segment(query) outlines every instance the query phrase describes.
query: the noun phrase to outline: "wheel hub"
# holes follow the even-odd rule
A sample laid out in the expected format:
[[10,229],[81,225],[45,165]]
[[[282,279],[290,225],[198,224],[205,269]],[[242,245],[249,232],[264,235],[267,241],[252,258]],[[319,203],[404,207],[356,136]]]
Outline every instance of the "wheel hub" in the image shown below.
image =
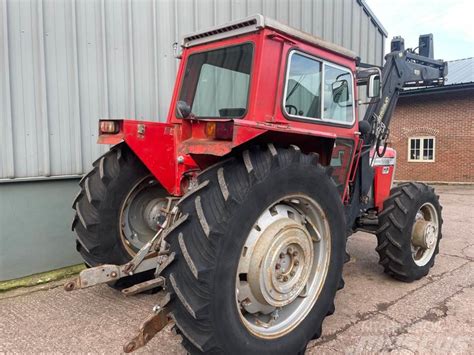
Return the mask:
[[281,307],[290,303],[302,292],[308,280],[309,274],[309,266],[313,260],[313,248],[311,236],[303,227],[293,220],[287,217],[273,223],[264,230],[256,245],[251,259],[248,280],[251,289],[258,301],[276,307]]
[[422,220],[418,220],[415,224],[413,234],[412,242],[414,246],[420,247],[425,249],[429,249],[433,248],[436,242],[437,238],[437,227],[433,222],[429,221]]
[[302,321],[316,301],[328,271],[330,251],[330,231],[325,213],[315,201],[305,196],[293,195],[279,201],[270,206],[259,216],[250,232],[242,249],[237,271],[236,284],[236,303],[243,323],[254,335],[264,338],[276,338],[288,333]]
[[154,231],[158,231],[158,223],[160,225],[161,219],[165,218],[165,214],[163,213],[163,209],[166,208],[167,203],[165,199],[161,198],[156,198],[149,202],[146,206],[143,213],[143,217],[149,228]]
[[120,233],[126,249],[132,256],[150,240],[158,229],[158,225],[164,216],[162,211],[166,206],[167,202],[164,191],[153,177],[147,176],[141,180],[134,186],[133,186],[123,202],[120,214]]

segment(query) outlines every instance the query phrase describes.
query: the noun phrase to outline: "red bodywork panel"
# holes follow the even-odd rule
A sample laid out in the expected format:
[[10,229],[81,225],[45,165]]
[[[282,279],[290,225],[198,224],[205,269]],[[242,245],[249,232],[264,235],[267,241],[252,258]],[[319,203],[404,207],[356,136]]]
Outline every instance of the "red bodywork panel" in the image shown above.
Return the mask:
[[[374,202],[375,206],[379,212],[383,210],[383,204],[386,199],[390,196],[390,192],[393,182],[395,170],[396,162],[396,151],[391,148],[387,148],[386,152],[382,158],[376,156],[374,163]],[[373,157],[373,151],[372,154]]]
[[[119,134],[100,135],[99,143],[114,144],[124,140],[169,193],[176,196],[183,195],[183,174],[205,168],[221,157],[252,141],[282,143],[299,145],[303,151],[320,153],[322,164],[329,165],[336,138],[353,142],[352,147],[359,147],[357,110],[355,110],[355,123],[351,126],[345,126],[330,124],[320,121],[299,121],[286,119],[282,107],[287,63],[290,50],[296,49],[348,69],[355,74],[356,67],[355,60],[292,38],[265,27],[257,32],[204,44],[185,49],[179,69],[166,123],[160,123],[129,120],[122,120]],[[239,119],[228,120],[233,129],[230,140],[217,140],[206,137],[206,124],[210,121],[222,122],[224,119],[206,120],[197,120],[176,118],[175,109],[189,56],[195,53],[248,42],[254,43],[254,52],[247,110],[245,116]],[[357,153],[355,149],[351,149],[343,161],[350,166],[340,171],[342,182],[343,199],[347,190],[350,168]],[[357,91],[354,85],[353,92],[355,102],[357,102]]]

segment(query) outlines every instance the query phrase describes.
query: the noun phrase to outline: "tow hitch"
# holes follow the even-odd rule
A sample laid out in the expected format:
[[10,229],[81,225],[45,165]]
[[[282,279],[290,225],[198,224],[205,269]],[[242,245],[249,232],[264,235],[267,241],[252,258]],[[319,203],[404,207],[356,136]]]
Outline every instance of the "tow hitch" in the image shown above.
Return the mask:
[[159,303],[152,308],[155,313],[150,316],[142,323],[136,336],[133,338],[123,346],[123,351],[126,353],[134,352],[133,351],[144,346],[159,332],[172,320],[168,315],[168,310],[165,306],[169,301],[170,298],[169,293],[165,293],[162,291],[161,295],[161,299]]
[[122,290],[122,294],[129,296],[160,287],[164,288],[158,294],[159,301],[153,308],[154,313],[142,323],[136,336],[126,343],[123,348],[124,352],[129,353],[145,345],[160,331],[170,322],[166,305],[170,299],[170,295],[165,290],[165,278],[160,275],[163,269],[171,263],[174,259],[175,254],[168,251],[167,243],[163,240],[166,233],[166,229],[176,221],[179,209],[175,206],[178,199],[173,197],[168,197],[168,203],[166,208],[162,210],[166,217],[162,224],[158,224],[158,230],[151,240],[144,245],[129,262],[123,265],[104,264],[84,270],[74,279],[66,283],[63,288],[67,291],[71,291],[91,287],[97,285],[115,281],[133,274],[155,269],[155,278],[132,286]]

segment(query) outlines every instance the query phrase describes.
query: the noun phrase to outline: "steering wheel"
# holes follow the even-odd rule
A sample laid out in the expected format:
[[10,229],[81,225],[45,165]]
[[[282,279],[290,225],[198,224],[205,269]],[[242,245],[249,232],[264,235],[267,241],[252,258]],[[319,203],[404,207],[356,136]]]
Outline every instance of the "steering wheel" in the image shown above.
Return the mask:
[[[292,115],[296,115],[298,114],[298,110],[296,106],[292,105],[285,105],[286,110],[288,113],[288,114]],[[292,113],[292,110],[294,110],[294,113]]]

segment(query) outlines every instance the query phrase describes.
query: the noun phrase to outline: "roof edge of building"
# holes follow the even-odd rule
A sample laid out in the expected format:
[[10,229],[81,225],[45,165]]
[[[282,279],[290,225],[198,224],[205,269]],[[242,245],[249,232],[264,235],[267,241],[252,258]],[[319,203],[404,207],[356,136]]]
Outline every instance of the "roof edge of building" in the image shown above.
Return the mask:
[[412,90],[408,90],[400,92],[400,97],[406,97],[421,96],[448,92],[465,91],[472,89],[474,89],[474,82],[467,82],[469,83],[454,84],[435,87],[423,88]]
[[365,0],[357,0],[357,1],[367,13],[376,26],[377,26],[382,34],[386,37],[388,37],[388,33],[387,31],[380,21],[373,12],[368,5]]

